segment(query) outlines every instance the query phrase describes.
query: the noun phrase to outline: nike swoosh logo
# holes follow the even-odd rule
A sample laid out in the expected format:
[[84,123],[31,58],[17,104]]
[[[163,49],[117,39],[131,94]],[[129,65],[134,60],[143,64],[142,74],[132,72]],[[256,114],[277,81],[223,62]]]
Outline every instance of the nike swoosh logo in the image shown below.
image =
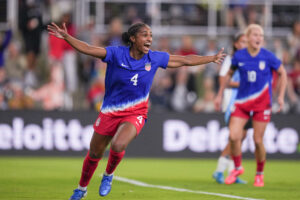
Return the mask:
[[128,68],[128,66],[122,63],[121,62],[121,66],[127,68]]

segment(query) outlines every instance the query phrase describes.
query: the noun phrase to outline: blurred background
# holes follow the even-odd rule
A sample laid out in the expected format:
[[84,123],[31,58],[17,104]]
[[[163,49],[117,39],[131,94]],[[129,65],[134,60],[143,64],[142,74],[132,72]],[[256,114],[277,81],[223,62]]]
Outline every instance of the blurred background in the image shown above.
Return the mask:
[[[292,155],[299,157],[298,141],[300,104],[300,0],[175,0],[0,0],[0,107],[1,123],[5,123],[0,130],[2,150],[35,148],[25,143],[32,141],[44,151],[52,145],[41,143],[46,133],[40,135],[36,129],[26,132],[26,124],[37,124],[43,132],[56,124],[61,128],[59,119],[66,119],[64,127],[70,128],[69,120],[76,118],[80,124],[92,124],[101,106],[104,94],[104,81],[106,66],[101,60],[78,53],[64,41],[48,35],[46,25],[53,21],[60,25],[65,21],[69,33],[79,39],[95,46],[122,45],[121,35],[131,24],[141,21],[149,24],[153,32],[153,43],[152,50],[166,51],[172,54],[189,55],[187,54],[213,55],[224,46],[226,53],[231,54],[232,37],[251,23],[257,23],[263,25],[265,32],[265,47],[274,52],[282,61],[288,72],[288,86],[283,114],[273,118],[276,122],[272,130],[276,128],[279,137],[281,128],[288,127],[294,129],[296,134],[282,136],[284,145],[290,148],[293,143]],[[217,114],[212,103],[218,87],[218,73],[220,66],[212,63],[207,65],[188,68],[158,70],[154,80],[150,97],[150,111],[156,124],[151,128],[150,121],[143,132],[157,132],[160,141],[167,120],[178,117],[191,126],[203,125],[209,128],[208,121],[217,119],[219,125],[224,126],[221,113]],[[20,126],[25,134],[24,145],[13,139],[18,132]],[[279,108],[274,97],[273,111]],[[277,85],[273,84],[273,95],[276,96]],[[269,141],[277,142],[280,148],[281,143],[274,137]],[[227,142],[228,130],[221,141]],[[223,144],[216,149],[208,152],[221,151]],[[54,148],[59,149],[59,145],[53,143]],[[161,140],[159,145],[163,148],[164,144]],[[67,134],[61,137],[70,138]],[[293,138],[285,141],[285,137]],[[179,139],[178,134],[173,140]],[[5,127],[8,123],[11,129]],[[87,129],[92,132],[90,125]],[[88,148],[87,144],[81,148]],[[194,150],[199,153],[203,150]]]
[[[184,1],[170,0],[73,0],[0,0],[0,42],[1,46],[0,79],[0,110],[36,109],[41,110],[94,110],[99,111],[104,93],[104,79],[106,64],[97,59],[77,53],[65,42],[47,34],[46,25],[53,21],[59,24],[66,22],[70,34],[95,46],[122,45],[121,34],[133,23],[141,21],[148,23],[152,28],[154,37],[152,49],[183,55],[191,54],[210,55],[214,54],[223,46],[227,53],[231,53],[231,40],[234,34],[243,30],[249,23],[260,23],[265,29],[265,47],[271,50],[282,60],[289,74],[289,84],[284,113],[300,113],[300,1],[296,0],[188,0]],[[152,109],[169,110],[180,112],[186,111],[211,113],[215,112],[212,101],[218,88],[217,79],[219,66],[215,64],[190,68],[182,68],[174,70],[159,70],[154,81],[150,98]],[[274,85],[274,95],[276,95],[276,85]],[[275,101],[273,108],[278,107]]]

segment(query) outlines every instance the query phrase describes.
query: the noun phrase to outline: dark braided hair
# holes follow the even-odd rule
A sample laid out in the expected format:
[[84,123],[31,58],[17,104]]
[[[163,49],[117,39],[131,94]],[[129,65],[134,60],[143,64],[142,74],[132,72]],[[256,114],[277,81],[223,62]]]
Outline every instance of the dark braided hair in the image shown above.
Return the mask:
[[234,43],[236,43],[241,37],[245,35],[245,33],[239,32],[238,33],[234,35],[233,40],[233,46],[232,44],[233,48],[233,53],[234,53],[238,50],[235,46]]
[[127,32],[122,33],[122,40],[124,43],[124,44],[132,46],[132,41],[130,39],[131,36],[135,36],[139,30],[143,27],[148,26],[147,24],[140,22],[138,23],[136,23],[130,26]]

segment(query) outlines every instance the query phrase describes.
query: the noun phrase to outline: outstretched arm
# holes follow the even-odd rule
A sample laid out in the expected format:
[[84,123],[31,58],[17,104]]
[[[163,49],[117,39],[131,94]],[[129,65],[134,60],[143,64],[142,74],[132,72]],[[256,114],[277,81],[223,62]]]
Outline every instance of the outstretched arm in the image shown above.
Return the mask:
[[171,55],[168,63],[168,67],[173,68],[175,68],[185,66],[193,66],[205,64],[212,62],[214,62],[218,64],[222,63],[226,55],[227,54],[223,53],[224,49],[223,47],[216,55],[212,56],[205,56],[191,55],[183,56],[175,55]]
[[59,27],[59,26],[52,22],[51,25],[48,25],[48,30],[49,34],[53,35],[58,38],[63,39],[67,42],[74,48],[78,51],[87,55],[100,58],[105,58],[106,54],[106,49],[102,47],[98,47],[90,45],[86,43],[75,38],[68,34],[65,23],[64,23],[62,28]]
[[279,106],[279,110],[276,112],[280,112],[283,108],[284,104],[284,98],[287,85],[287,76],[286,71],[283,65],[281,65],[277,71],[277,72],[279,76],[278,82],[279,86],[278,102]]

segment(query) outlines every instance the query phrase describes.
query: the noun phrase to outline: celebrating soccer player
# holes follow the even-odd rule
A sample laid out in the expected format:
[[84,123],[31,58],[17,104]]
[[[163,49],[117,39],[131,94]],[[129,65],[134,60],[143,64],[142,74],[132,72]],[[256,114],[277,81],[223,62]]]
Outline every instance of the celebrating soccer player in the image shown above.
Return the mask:
[[92,46],[76,39],[68,34],[64,24],[62,28],[53,23],[48,26],[49,33],[66,41],[79,52],[99,58],[107,63],[107,68],[105,82],[105,95],[101,111],[94,124],[94,132],[90,144],[90,149],[85,158],[83,164],[81,176],[78,187],[70,198],[70,200],[78,200],[83,198],[87,193],[87,186],[99,162],[103,156],[105,150],[109,143],[111,144],[107,166],[103,176],[99,190],[100,196],[106,196],[110,191],[113,178],[113,173],[125,154],[125,150],[127,146],[139,133],[144,125],[148,110],[148,101],[150,88],[156,71],[158,67],[167,68],[174,68],[184,66],[192,66],[199,65],[211,62],[221,63],[225,56],[222,49],[216,55],[210,56],[206,56],[190,55],[186,56],[170,55],[165,52],[151,51],[150,49],[152,42],[152,32],[150,27],[143,23],[137,23],[132,25],[122,36],[123,41],[130,46],[105,47],[107,48]]

